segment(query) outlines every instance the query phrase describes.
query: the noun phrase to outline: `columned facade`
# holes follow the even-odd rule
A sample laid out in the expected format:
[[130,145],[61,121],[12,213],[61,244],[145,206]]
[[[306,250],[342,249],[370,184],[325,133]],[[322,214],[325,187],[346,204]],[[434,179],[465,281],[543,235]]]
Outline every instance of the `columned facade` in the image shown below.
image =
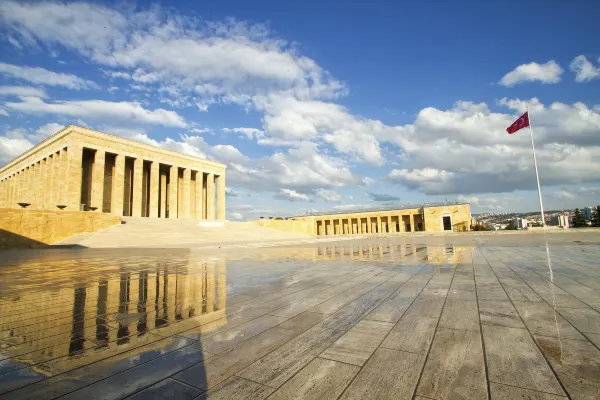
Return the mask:
[[46,210],[79,210],[133,217],[225,220],[225,165],[79,127],[70,125],[23,154],[0,169],[0,208],[19,208],[23,206],[29,209]]
[[381,234],[419,232],[469,231],[471,218],[470,205],[466,203],[441,203],[439,204],[428,204],[418,208],[406,207],[399,207],[395,209],[384,209],[369,211],[360,211],[341,214],[331,214],[291,217],[291,220],[306,221],[313,226],[307,230],[316,236],[351,235],[356,234]]

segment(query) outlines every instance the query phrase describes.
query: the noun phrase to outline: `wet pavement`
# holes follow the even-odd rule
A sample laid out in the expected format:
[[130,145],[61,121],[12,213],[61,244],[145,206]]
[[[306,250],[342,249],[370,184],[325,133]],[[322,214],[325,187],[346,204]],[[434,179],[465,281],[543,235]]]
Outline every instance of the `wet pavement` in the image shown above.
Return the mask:
[[596,399],[600,398],[600,233],[571,234],[376,238],[269,248],[243,247],[210,251],[198,249],[62,249],[0,252],[0,399],[166,399],[297,399]]

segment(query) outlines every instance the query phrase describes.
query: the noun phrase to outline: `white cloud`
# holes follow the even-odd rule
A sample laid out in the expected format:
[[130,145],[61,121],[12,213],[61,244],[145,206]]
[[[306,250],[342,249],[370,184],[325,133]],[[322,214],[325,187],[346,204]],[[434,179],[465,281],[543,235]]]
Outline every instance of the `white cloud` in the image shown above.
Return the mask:
[[50,114],[65,115],[78,118],[107,119],[114,119],[149,124],[180,127],[185,127],[186,123],[182,117],[175,112],[162,109],[149,110],[144,108],[140,103],[132,102],[112,102],[101,100],[59,101],[52,103],[47,103],[39,98],[33,97],[21,97],[21,102],[9,102],[5,103],[5,107],[28,114],[42,115],[43,114]]
[[504,208],[503,204],[511,198],[497,198],[493,197],[473,196],[469,196],[459,195],[456,200],[460,202],[470,203],[471,206],[475,206],[479,207],[483,209],[492,210],[500,210]]
[[211,130],[207,128],[193,128],[189,131],[193,133],[197,133],[199,134],[211,132]]
[[22,154],[41,141],[51,135],[64,128],[64,125],[53,123],[49,123],[39,127],[38,129],[33,132],[29,130],[20,128],[8,130],[4,135],[0,136],[0,164],[3,164]]
[[420,111],[413,124],[396,127],[393,135],[381,139],[398,145],[401,149],[399,160],[403,167],[391,171],[388,178],[407,187],[429,194],[497,193],[518,190],[535,189],[535,179],[528,134],[507,135],[505,130],[524,109],[526,102],[530,105],[536,137],[536,149],[542,186],[598,181],[596,170],[600,170],[600,108],[578,103],[571,105],[560,103],[545,105],[536,100],[504,99],[499,103],[514,111],[515,115],[491,112],[486,104],[476,104],[468,102],[458,102],[453,109],[445,110],[427,108]]
[[551,194],[551,197],[558,200],[570,200],[575,198],[576,197],[572,194],[564,190],[560,190]]
[[82,79],[72,74],[58,73],[37,67],[19,66],[0,62],[0,73],[10,76],[14,78],[31,82],[37,84],[52,86],[62,86],[76,90],[94,88],[98,88],[98,85],[91,81]]
[[237,220],[242,220],[244,218],[242,214],[238,212],[228,212],[230,219]]
[[256,140],[260,139],[264,137],[264,133],[262,130],[254,128],[242,127],[238,127],[240,128],[223,128],[222,131],[228,133],[236,133],[241,134],[245,136],[249,139],[256,139]]
[[288,189],[284,188],[279,193],[274,196],[275,198],[283,200],[296,201],[311,201],[309,197],[306,195],[298,192],[292,189]]
[[339,211],[358,211],[374,207],[372,205],[364,204],[342,204],[344,205],[339,205],[333,206],[333,209]]
[[147,11],[133,11],[133,7],[117,9],[86,3],[21,3],[13,1],[5,1],[0,4],[0,12],[10,34],[29,46],[43,45],[49,47],[59,45],[76,52],[91,61],[115,69],[112,73],[122,78],[127,74],[138,83],[175,86],[200,98],[199,110],[214,102],[239,104],[247,103],[248,99],[271,92],[287,92],[301,98],[325,97],[332,98],[345,92],[345,86],[332,78],[310,58],[299,55],[292,44],[273,37],[266,25],[245,23],[232,19],[221,22],[212,22],[189,16],[176,15],[156,6]]
[[600,186],[595,186],[597,187],[580,187],[577,192],[579,194],[583,196],[595,196],[600,194]]
[[26,136],[24,132],[20,130],[12,130],[7,132],[4,136],[0,136],[0,163],[3,164],[22,154],[34,145]]
[[36,97],[43,98],[47,97],[44,89],[25,86],[0,86],[0,96],[31,96]]
[[0,109],[0,114],[1,116],[5,116],[8,117],[9,115],[7,111],[1,108]]
[[525,82],[538,81],[547,84],[559,83],[561,74],[565,71],[553,60],[551,60],[544,64],[539,64],[534,62],[520,65],[510,72],[505,75],[499,82],[499,84],[509,87]]
[[[600,67],[594,66],[584,55],[579,55],[571,62],[570,67],[571,71],[576,74],[575,82],[586,82],[600,77]],[[600,57],[598,61],[600,64]]]
[[331,202],[336,202],[341,200],[343,198],[338,193],[332,190],[322,189],[324,188],[320,188],[315,190],[315,194],[319,197],[326,201]]
[[362,180],[362,184],[367,186],[373,183],[374,183],[374,179],[373,179],[369,177],[364,177]]

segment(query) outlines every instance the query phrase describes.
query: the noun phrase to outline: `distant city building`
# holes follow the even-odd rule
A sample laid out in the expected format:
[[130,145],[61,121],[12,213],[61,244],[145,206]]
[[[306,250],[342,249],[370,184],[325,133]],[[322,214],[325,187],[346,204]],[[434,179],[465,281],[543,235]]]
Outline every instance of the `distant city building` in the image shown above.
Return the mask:
[[519,229],[526,229],[528,225],[528,220],[523,218],[515,217],[513,220],[513,222],[516,228]]
[[566,214],[560,214],[555,217],[555,225],[565,228],[569,228],[570,225],[569,220],[569,215],[565,213]]
[[592,214],[593,208],[591,207],[586,207],[581,210],[582,215],[586,221],[590,221],[592,218]]

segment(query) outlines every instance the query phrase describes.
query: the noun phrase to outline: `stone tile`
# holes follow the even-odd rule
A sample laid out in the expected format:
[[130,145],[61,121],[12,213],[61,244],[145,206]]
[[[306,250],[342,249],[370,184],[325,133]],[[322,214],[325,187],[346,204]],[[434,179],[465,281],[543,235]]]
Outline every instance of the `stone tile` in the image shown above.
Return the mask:
[[526,330],[492,325],[483,325],[482,328],[485,345],[486,356],[488,367],[488,374],[490,381],[561,395],[565,395],[563,391],[543,356]]
[[589,333],[600,333],[600,313],[597,312],[589,308],[585,309],[557,308],[561,315],[575,326],[579,331]]
[[516,286],[505,285],[504,287],[510,299],[514,302],[518,301],[521,302],[543,302],[543,299],[531,289],[527,286],[523,285],[514,285]]
[[204,350],[214,354],[220,353],[224,350],[250,338],[282,322],[286,321],[287,318],[268,315],[260,317],[227,330],[222,331],[216,334],[212,335],[205,339],[201,337],[202,346]]
[[455,289],[451,288],[448,292],[447,300],[458,300],[477,301],[476,290]]
[[216,334],[246,322],[267,314],[271,310],[263,308],[257,307],[255,308],[249,308],[232,315],[215,320],[187,330],[179,333],[180,336],[195,340],[200,340],[201,338]]
[[217,355],[174,376],[174,378],[195,387],[204,390],[210,389],[243,369],[282,345],[287,342],[297,334],[296,332],[278,327],[274,327],[244,342]]
[[509,301],[509,300],[504,290],[501,286],[495,286],[488,288],[481,288],[478,282],[477,287],[477,296],[479,301]]
[[339,294],[317,306],[310,309],[311,312],[319,313],[332,314],[371,290],[379,284],[373,283],[362,283],[340,294]]
[[394,323],[398,321],[410,306],[414,300],[414,298],[406,297],[401,295],[393,296],[387,299],[367,316],[366,319],[377,321],[389,322]]
[[342,395],[341,399],[347,400],[354,399],[358,400],[369,399],[409,399],[413,395],[425,357],[421,355],[379,348],[358,374],[354,380]]
[[509,301],[491,301],[479,300],[479,311],[481,324],[496,325],[517,328],[524,328],[524,326],[519,315],[512,305]]
[[287,320],[279,325],[280,328],[287,329],[294,332],[302,332],[322,321],[329,316],[328,315],[319,313],[311,312],[307,311]]
[[600,334],[596,334],[586,333],[587,338],[594,344],[596,345],[596,347],[600,348]]
[[388,336],[381,345],[381,347],[407,352],[421,354],[425,354],[428,350],[435,331],[438,320],[434,318],[411,316],[405,315],[394,327]]
[[261,400],[267,397],[275,389],[235,376],[233,376],[220,384],[213,389],[205,393],[198,398],[198,400]]
[[514,302],[515,307],[525,322],[530,332],[535,335],[549,336],[585,340],[580,333],[555,310],[550,306],[545,303],[531,302]]
[[291,379],[278,389],[273,395],[269,397],[270,400],[313,399],[337,399],[343,391],[360,369],[359,367],[321,358],[316,358],[301,370]]
[[172,399],[191,400],[202,394],[202,391],[172,379],[165,379],[127,398],[129,400],[153,400]]
[[447,299],[439,323],[439,327],[443,328],[479,331],[479,317],[477,307],[477,303],[472,301]]
[[304,333],[298,336],[279,348],[248,367],[236,375],[263,384],[276,388],[283,383],[319,354],[343,334],[343,332],[324,328],[320,326],[315,326]]
[[435,318],[439,318],[444,304],[445,299],[440,297],[441,298],[418,296],[406,312],[405,316],[406,315],[414,316]]
[[567,400],[567,397],[550,394],[517,387],[504,385],[492,382],[490,382],[490,391],[492,400]]
[[576,399],[596,399],[600,398],[600,351],[589,342],[585,341],[565,339],[559,340],[555,338],[536,336],[535,339],[540,346],[571,398]]
[[325,319],[319,326],[327,329],[338,330],[347,330],[367,315],[372,310],[376,307],[391,294],[393,293],[394,289],[392,288],[388,289],[381,287],[369,292]]
[[362,366],[380,344],[381,342],[390,331],[395,324],[385,322],[364,320],[359,322],[352,328],[324,351],[321,353],[320,357],[356,365]]
[[[111,343],[108,348],[97,352],[95,357],[84,357],[74,363],[70,357],[60,358],[47,365],[49,373],[45,374],[33,367],[18,370],[0,377],[0,388],[5,389],[0,392],[22,388],[11,393],[8,398],[16,398],[57,397],[146,362],[150,361],[183,347],[196,343],[188,339],[174,337],[157,340],[146,335],[139,341],[121,344]],[[35,381],[41,381],[35,384],[29,384]],[[48,376],[57,375],[47,380]]]
[[476,399],[487,399],[487,386],[485,378],[485,370],[480,332],[438,328],[417,390],[417,394],[429,398],[453,398]]
[[122,398],[154,384],[159,381],[175,374],[211,356],[202,350],[200,345],[193,345],[173,352],[161,357],[98,382],[66,395],[64,399],[99,398],[109,399],[114,398]]

